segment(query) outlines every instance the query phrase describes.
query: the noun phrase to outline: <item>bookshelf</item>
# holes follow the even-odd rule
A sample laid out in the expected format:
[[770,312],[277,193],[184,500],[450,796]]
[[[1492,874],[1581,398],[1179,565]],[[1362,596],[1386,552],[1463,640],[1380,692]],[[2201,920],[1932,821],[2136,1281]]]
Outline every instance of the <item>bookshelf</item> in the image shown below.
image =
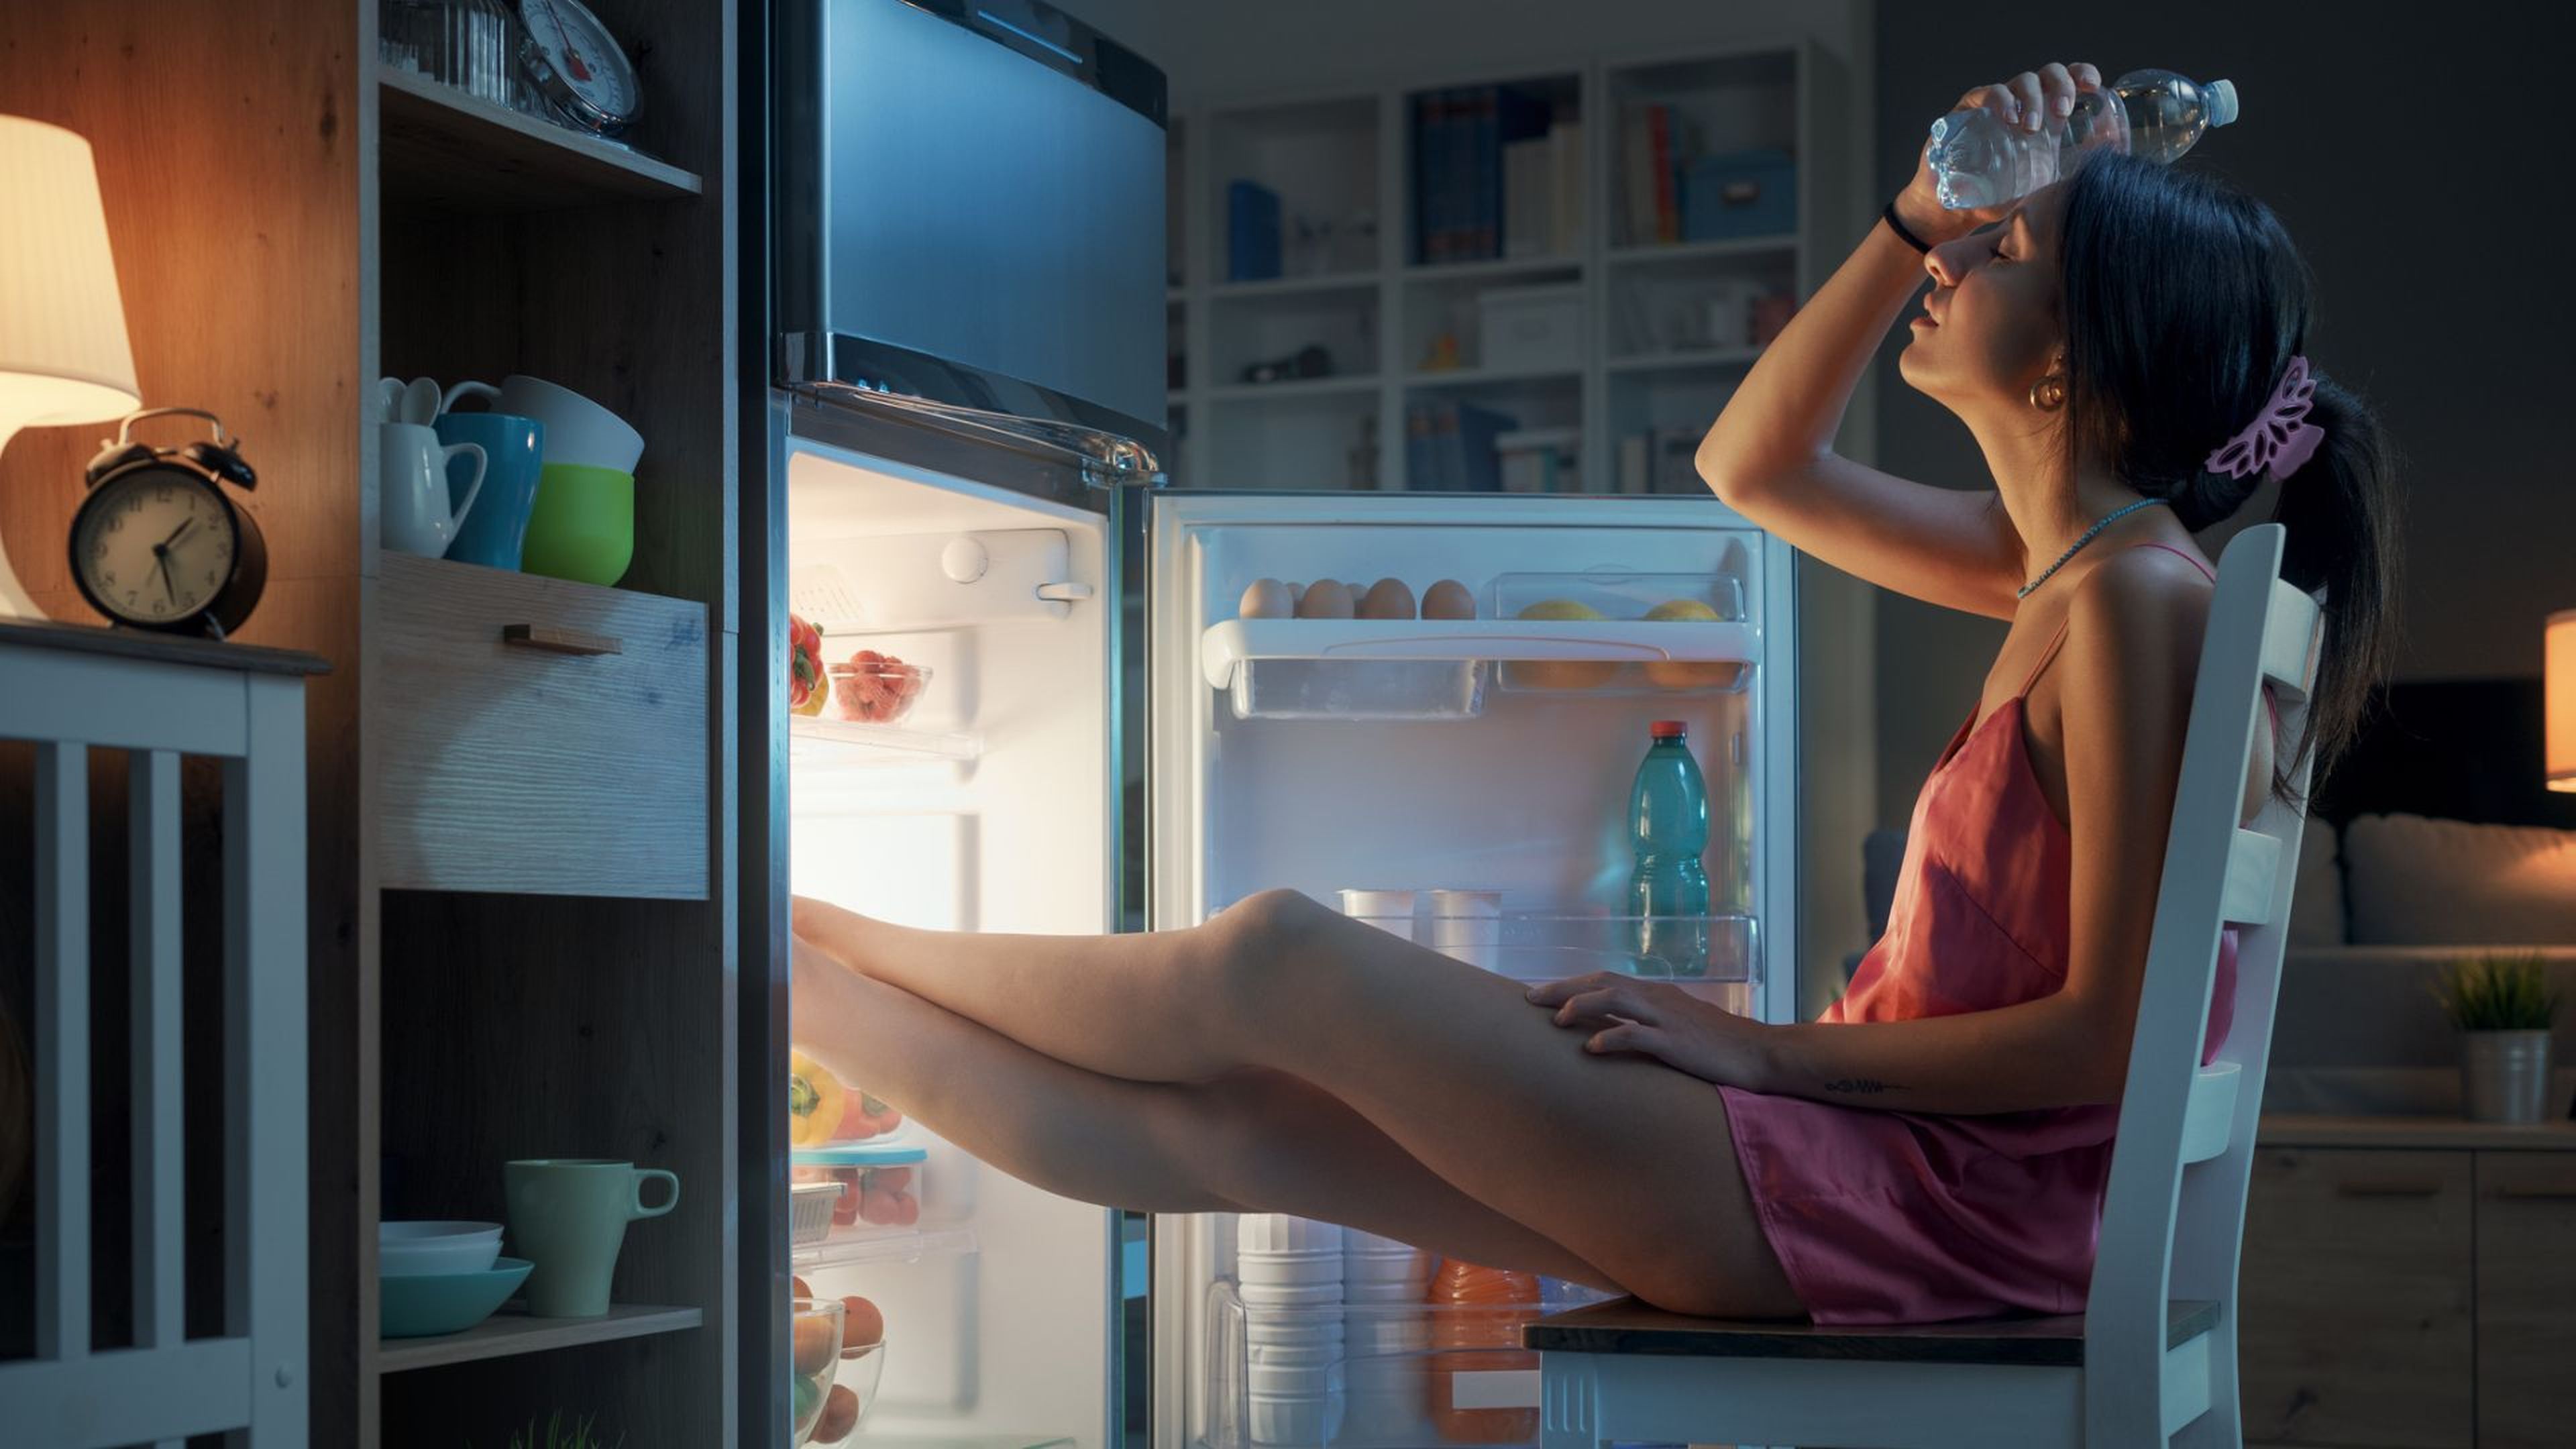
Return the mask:
[[[1443,76],[1344,92],[1222,102],[1184,110],[1171,129],[1175,275],[1169,301],[1175,481],[1187,487],[1408,489],[1454,480],[1455,466],[1431,467],[1407,445],[1415,409],[1457,402],[1541,438],[1578,429],[1573,468],[1584,492],[1640,491],[1635,458],[1642,442],[1650,463],[1641,491],[1688,490],[1687,454],[1659,481],[1650,460],[1684,432],[1695,442],[1759,354],[1756,311],[1775,328],[1786,302],[1803,299],[1856,231],[1846,205],[1849,117],[1827,110],[1837,86],[1819,83],[1819,52],[1802,39],[1689,54],[1590,58],[1560,68]],[[1442,108],[1499,96],[1487,143],[1436,129]],[[1511,308],[1519,346],[1489,359],[1486,322]],[[1466,248],[1436,243],[1444,206],[1474,222]],[[1481,180],[1438,189],[1488,143],[1496,154]],[[1650,108],[1661,108],[1670,167],[1656,165]],[[1237,183],[1249,181],[1273,199],[1246,204]],[[1661,169],[1673,176],[1659,197],[1642,194]],[[1247,369],[1269,364],[1285,375],[1253,382]],[[1527,321],[1553,303],[1559,325]]]

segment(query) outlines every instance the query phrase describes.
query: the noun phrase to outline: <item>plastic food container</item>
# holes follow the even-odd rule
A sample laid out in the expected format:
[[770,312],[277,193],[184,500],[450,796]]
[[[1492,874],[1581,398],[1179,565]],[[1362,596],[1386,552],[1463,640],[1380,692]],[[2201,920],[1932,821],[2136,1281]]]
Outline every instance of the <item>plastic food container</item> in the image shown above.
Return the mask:
[[[1499,576],[1490,587],[1486,616],[1498,620],[1528,619],[1553,624],[1604,623],[1740,624],[1745,621],[1745,582],[1739,561],[1729,560],[1707,573],[1652,573],[1608,569],[1582,573],[1516,573]],[[1500,687],[1515,692],[1596,692],[1622,694],[1738,691],[1749,681],[1750,665],[1732,660],[1658,660],[1633,663],[1614,659],[1508,660],[1495,666]]]
[[1342,913],[1408,941],[1415,940],[1414,923],[1416,892],[1409,890],[1394,890],[1345,888],[1338,892]]
[[846,1184],[838,1180],[795,1181],[791,1186],[791,1246],[805,1246],[822,1242],[828,1237],[833,1224],[834,1209],[849,1191]]
[[797,1184],[837,1183],[843,1190],[829,1212],[827,1239],[845,1239],[916,1230],[926,1195],[926,1148],[916,1144],[881,1141],[794,1149],[791,1155],[791,1181]]
[[827,666],[830,690],[824,709],[826,717],[855,723],[882,724],[896,722],[910,713],[931,680],[931,670],[894,659],[859,659]]

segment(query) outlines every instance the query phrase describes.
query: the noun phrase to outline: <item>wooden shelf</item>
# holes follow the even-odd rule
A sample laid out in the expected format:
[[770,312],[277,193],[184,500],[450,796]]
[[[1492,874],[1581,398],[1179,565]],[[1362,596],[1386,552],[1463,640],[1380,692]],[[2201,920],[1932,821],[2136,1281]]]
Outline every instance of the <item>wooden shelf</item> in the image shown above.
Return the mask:
[[1375,392],[1380,381],[1374,374],[1285,380],[1273,383],[1222,385],[1206,389],[1204,396],[1210,403],[1278,399],[1300,399]]
[[606,141],[503,108],[407,71],[379,66],[380,170],[385,194],[454,211],[497,212],[548,210],[634,199],[673,199],[700,196],[704,188],[698,175]]
[[1633,266],[1772,255],[1795,256],[1800,240],[1794,233],[1689,243],[1660,243],[1614,248],[1606,253],[1606,261],[1612,266]]
[[2407,1149],[2576,1151],[2576,1122],[2557,1120],[2521,1125],[2476,1122],[2457,1117],[2412,1114],[2336,1115],[2266,1113],[2259,1118],[2257,1142],[2266,1147],[2296,1146]]
[[1498,280],[1525,275],[1553,273],[1580,273],[1585,265],[1581,255],[1556,255],[1544,257],[1509,258],[1469,262],[1408,264],[1401,274],[1408,283],[1478,282]]
[[1409,388],[1434,388],[1467,387],[1488,384],[1539,382],[1580,383],[1581,368],[1552,365],[1540,367],[1503,368],[1467,367],[1442,371],[1409,373],[1404,380]]
[[1207,291],[1211,301],[1247,300],[1340,292],[1365,292],[1374,290],[1380,280],[1380,272],[1366,271],[1245,281],[1230,281],[1211,284]]
[[531,1317],[518,1307],[507,1307],[474,1327],[457,1334],[381,1342],[377,1356],[379,1373],[393,1373],[693,1329],[702,1325],[704,1316],[699,1308],[614,1304],[604,1317],[576,1319]]
[[1746,348],[1679,350],[1614,358],[1604,364],[1605,370],[1613,374],[1747,367],[1760,357],[1763,348]]

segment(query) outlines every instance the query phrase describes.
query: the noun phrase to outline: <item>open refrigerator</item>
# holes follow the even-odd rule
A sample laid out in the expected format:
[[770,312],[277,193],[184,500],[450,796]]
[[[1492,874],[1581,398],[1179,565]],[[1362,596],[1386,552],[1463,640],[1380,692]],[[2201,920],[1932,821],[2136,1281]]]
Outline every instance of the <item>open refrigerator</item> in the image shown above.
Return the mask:
[[[1423,905],[1416,938],[1510,976],[1539,980],[1606,968],[1668,978],[1767,1020],[1793,1017],[1795,680],[1765,660],[1794,658],[1788,550],[1712,500],[1182,492],[1073,467],[1032,488],[1015,458],[957,449],[946,470],[884,443],[911,428],[790,397],[774,406],[776,464],[784,479],[788,606],[821,629],[826,662],[869,651],[928,671],[899,718],[789,721],[791,888],[879,917],[936,929],[1066,933],[1191,926],[1258,890],[1286,885],[1331,903],[1346,888],[1469,891],[1500,915],[1454,921]],[[1243,1224],[1228,1216],[1141,1218],[1048,1196],[903,1122],[875,1138],[884,1168],[908,1167],[918,1217],[870,1213],[791,1255],[819,1295],[864,1294],[883,1309],[886,1339],[880,1387],[852,1443],[1152,1445],[1157,1449],[1535,1441],[1536,1363],[1504,1346],[1473,1349],[1428,1307],[1311,1303],[1292,1316],[1349,1351],[1305,1356],[1315,1407],[1280,1410],[1239,1287]],[[1626,917],[1628,790],[1653,720],[1683,720],[1709,786],[1713,915],[1686,923]],[[1477,620],[1242,619],[1237,605],[1256,579],[1461,582]],[[1465,1440],[1385,1407],[1433,1383],[1492,1414]],[[1513,616],[1543,597],[1584,603],[1600,620],[1524,621]],[[1705,606],[1680,622],[1642,617],[1675,597]]]

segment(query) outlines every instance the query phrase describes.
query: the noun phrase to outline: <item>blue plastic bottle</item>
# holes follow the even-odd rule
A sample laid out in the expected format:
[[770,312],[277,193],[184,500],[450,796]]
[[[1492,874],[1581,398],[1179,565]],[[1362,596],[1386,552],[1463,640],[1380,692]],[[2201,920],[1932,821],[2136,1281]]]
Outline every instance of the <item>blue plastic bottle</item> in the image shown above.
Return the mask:
[[1662,720],[1651,725],[1651,745],[1635,776],[1630,811],[1635,860],[1630,887],[1629,914],[1643,919],[1639,928],[1640,972],[1698,977],[1706,972],[1708,952],[1705,920],[1710,908],[1710,890],[1702,859],[1709,842],[1709,806],[1703,776],[1688,747],[1685,723]]

